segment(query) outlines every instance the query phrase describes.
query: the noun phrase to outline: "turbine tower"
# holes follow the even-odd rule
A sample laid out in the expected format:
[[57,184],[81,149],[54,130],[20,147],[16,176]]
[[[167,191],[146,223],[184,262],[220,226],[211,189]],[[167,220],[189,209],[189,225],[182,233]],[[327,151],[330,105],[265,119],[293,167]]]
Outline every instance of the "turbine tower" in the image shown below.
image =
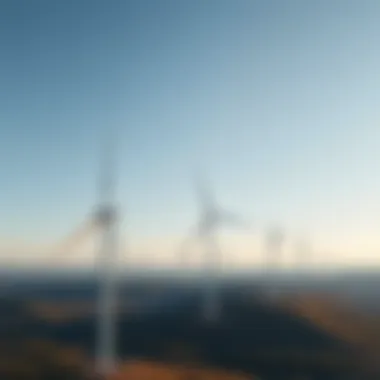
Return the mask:
[[98,188],[98,200],[99,204],[95,211],[86,219],[82,225],[57,245],[49,250],[48,261],[63,257],[67,258],[69,254],[73,252],[73,248],[76,247],[90,236],[94,236],[94,232],[100,235],[100,251],[95,260],[97,265],[99,290],[97,302],[97,318],[95,370],[96,378],[107,379],[116,368],[116,343],[115,339],[116,333],[116,305],[118,242],[118,216],[115,196],[116,178],[116,163],[115,158],[117,140],[113,132],[108,132],[101,158],[101,164]]
[[102,229],[102,234],[100,244],[100,250],[98,258],[98,281],[99,285],[98,306],[98,321],[96,343],[96,360],[95,364],[97,373],[101,379],[106,379],[110,374],[116,370],[116,300],[117,282],[118,220],[115,189],[116,183],[115,160],[116,136],[110,132],[105,142],[105,147],[104,154],[102,158],[99,185],[99,207],[95,215],[95,219]]
[[205,261],[205,279],[206,281],[203,296],[203,317],[208,321],[216,321],[219,317],[221,306],[219,296],[219,275],[221,263],[221,252],[217,240],[217,233],[220,227],[225,225],[230,226],[244,226],[242,220],[236,215],[220,207],[203,178],[197,175],[196,182],[196,187],[200,211],[200,216],[192,234],[187,237],[181,249],[180,258],[183,264],[186,252],[184,249],[191,241],[196,241],[201,245]]

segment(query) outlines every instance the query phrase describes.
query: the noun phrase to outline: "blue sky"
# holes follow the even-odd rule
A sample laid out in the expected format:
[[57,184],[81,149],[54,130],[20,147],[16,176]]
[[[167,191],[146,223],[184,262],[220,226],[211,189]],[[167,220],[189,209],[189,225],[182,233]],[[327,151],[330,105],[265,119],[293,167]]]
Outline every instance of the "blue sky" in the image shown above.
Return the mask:
[[324,250],[338,250],[342,256],[347,245],[374,253],[380,246],[376,238],[380,223],[379,141],[380,59],[378,44],[380,36],[380,3],[376,1],[227,0],[157,1],[85,0],[47,1],[7,0],[0,4],[0,113],[1,239],[5,241],[54,242],[81,223],[96,201],[96,182],[101,137],[105,127],[120,130],[120,184],[118,193],[127,221],[128,234],[135,239],[167,238],[184,234],[197,215],[191,180],[192,169],[202,164],[220,200],[252,221],[259,235],[266,222],[278,221],[294,232],[306,230]]

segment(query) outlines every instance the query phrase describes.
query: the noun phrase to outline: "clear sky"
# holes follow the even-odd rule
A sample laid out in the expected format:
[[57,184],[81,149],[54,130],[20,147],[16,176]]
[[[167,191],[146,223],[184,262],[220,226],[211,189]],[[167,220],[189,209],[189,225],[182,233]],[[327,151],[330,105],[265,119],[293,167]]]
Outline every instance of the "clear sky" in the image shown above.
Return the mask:
[[2,257],[37,259],[40,246],[53,244],[79,225],[96,203],[96,180],[102,131],[106,128],[118,128],[120,132],[120,184],[118,192],[126,220],[123,231],[138,257],[157,250],[170,256],[176,241],[185,234],[197,214],[191,179],[192,170],[201,163],[222,203],[252,221],[253,233],[234,234],[228,249],[244,246],[246,253],[234,253],[235,261],[255,263],[249,253],[255,250],[267,223],[278,221],[294,236],[305,233],[310,236],[320,261],[358,262],[360,258],[373,262],[380,251],[380,110],[380,2],[368,0],[228,0],[102,0],[2,0],[0,4],[0,222]]

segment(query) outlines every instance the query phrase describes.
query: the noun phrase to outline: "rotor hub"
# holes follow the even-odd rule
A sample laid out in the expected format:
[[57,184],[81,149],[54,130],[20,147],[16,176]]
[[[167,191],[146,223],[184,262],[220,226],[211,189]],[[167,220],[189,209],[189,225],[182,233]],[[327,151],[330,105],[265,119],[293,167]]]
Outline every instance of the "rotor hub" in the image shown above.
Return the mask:
[[106,226],[111,224],[117,219],[117,215],[116,208],[112,205],[104,205],[106,206],[102,206],[97,212],[96,215],[96,219],[99,224],[103,226]]

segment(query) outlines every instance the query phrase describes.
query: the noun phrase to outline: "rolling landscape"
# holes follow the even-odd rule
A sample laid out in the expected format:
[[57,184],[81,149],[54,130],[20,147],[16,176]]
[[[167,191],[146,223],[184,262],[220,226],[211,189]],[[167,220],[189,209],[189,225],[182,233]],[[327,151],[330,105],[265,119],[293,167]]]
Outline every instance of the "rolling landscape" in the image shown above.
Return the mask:
[[[140,374],[140,378],[152,376],[158,379],[225,379],[294,379],[359,379],[376,379],[379,374],[377,359],[380,349],[380,315],[369,307],[378,300],[375,288],[377,273],[367,274],[348,274],[339,278],[309,281],[289,278],[269,284],[261,279],[230,279],[225,281],[221,288],[222,312],[217,322],[206,322],[201,317],[201,295],[199,281],[184,281],[174,277],[165,279],[138,276],[120,282],[117,331],[117,347],[120,363],[115,379],[129,379]],[[14,284],[3,289],[1,329],[4,337],[8,337],[10,346],[3,340],[3,355],[12,359],[3,359],[0,369],[11,379],[23,379],[42,378],[35,366],[40,357],[40,371],[46,364],[48,379],[84,378],[92,360],[95,344],[96,281],[88,276],[70,278],[66,274],[52,280],[47,277],[30,275],[12,279]],[[352,285],[348,290],[345,281]],[[51,375],[55,369],[58,375]]]

